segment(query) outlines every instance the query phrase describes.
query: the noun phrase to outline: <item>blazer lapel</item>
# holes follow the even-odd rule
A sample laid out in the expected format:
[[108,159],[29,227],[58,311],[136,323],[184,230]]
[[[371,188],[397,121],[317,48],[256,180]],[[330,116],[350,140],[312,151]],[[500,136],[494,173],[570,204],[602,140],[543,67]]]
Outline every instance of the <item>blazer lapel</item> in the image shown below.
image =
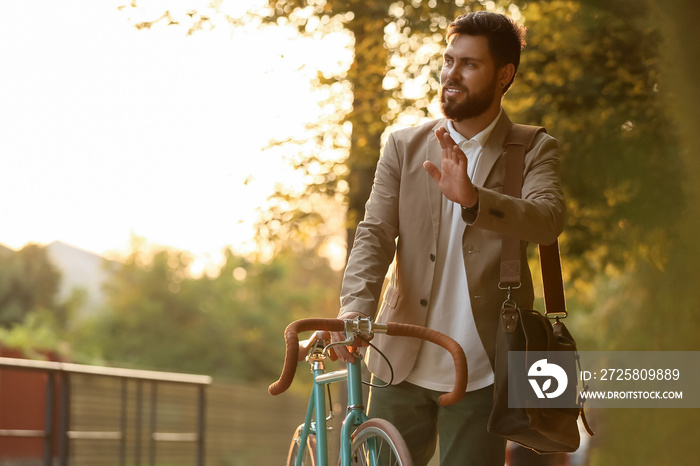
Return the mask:
[[[442,208],[442,194],[437,184],[425,170],[424,173],[426,181],[426,185],[434,235],[436,242],[439,235],[439,230]],[[441,167],[442,151],[439,143],[434,133],[439,127],[446,125],[446,120],[440,119],[433,128],[428,138],[425,153],[425,160],[430,161],[439,168]]]
[[484,185],[496,162],[504,152],[503,143],[513,124],[504,110],[499,120],[487,141],[477,166],[476,172],[472,181],[477,186],[482,186]]

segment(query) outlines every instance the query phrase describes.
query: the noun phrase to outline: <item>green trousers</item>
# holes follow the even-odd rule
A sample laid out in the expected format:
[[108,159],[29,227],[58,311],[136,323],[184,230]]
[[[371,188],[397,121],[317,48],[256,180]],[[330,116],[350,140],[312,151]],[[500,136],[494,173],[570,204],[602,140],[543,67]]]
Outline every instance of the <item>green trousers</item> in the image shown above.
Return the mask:
[[[492,405],[493,385],[467,393],[458,403],[444,408],[438,404],[438,398],[442,392],[425,389],[406,382],[384,388],[371,387],[367,415],[388,420],[395,425],[404,438],[409,449],[415,466],[426,466],[434,454],[438,439],[440,443],[440,466],[503,466],[505,462],[505,439],[487,432],[486,428]],[[373,382],[382,386],[383,382],[375,377]]]

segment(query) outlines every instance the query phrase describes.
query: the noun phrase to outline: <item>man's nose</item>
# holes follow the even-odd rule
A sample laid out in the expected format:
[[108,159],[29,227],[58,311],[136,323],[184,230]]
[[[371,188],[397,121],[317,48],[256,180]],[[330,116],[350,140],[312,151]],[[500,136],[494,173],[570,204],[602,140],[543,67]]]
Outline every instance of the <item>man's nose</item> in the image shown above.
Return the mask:
[[447,70],[447,78],[453,81],[459,81],[461,76],[457,65],[453,66]]

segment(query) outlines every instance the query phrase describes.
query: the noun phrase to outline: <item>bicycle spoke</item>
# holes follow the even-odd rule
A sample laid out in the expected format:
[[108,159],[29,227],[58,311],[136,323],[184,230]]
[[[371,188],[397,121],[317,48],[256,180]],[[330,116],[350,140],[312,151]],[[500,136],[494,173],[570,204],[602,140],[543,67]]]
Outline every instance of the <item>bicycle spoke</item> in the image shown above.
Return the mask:
[[[401,462],[392,449],[385,440],[379,437],[375,437],[360,446],[353,457],[353,465],[366,466],[400,466]],[[373,441],[375,444],[374,449],[369,445],[369,441]],[[374,456],[378,461],[377,465],[371,461]]]

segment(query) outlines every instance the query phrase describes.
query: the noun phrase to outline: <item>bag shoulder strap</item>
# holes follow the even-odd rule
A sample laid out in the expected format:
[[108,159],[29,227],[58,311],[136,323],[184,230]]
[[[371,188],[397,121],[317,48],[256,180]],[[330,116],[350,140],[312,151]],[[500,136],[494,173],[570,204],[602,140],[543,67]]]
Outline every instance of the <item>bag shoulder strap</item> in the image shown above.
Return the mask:
[[[547,132],[544,127],[515,124],[506,137],[503,146],[506,152],[506,169],[504,187],[504,194],[521,199],[525,156],[526,152],[530,150],[536,136],[541,132]],[[563,317],[567,316],[558,240],[550,245],[539,245],[540,263],[543,283],[545,306],[545,315]],[[520,257],[520,240],[512,236],[504,236],[502,242],[501,265],[501,281],[499,286],[515,288],[520,285],[521,262]]]
[[[504,190],[506,194],[518,198],[522,198],[522,189],[525,154],[530,149],[537,134],[542,131],[547,131],[542,127],[521,125],[515,124],[507,136],[503,146],[506,152],[506,168]],[[545,316],[567,317],[561,262],[558,239],[552,245],[539,245],[540,262],[544,293],[545,309]],[[517,238],[510,236],[504,236],[502,248],[501,267],[501,280],[500,287],[508,286],[517,287],[520,283],[520,242]],[[586,399],[580,399],[579,413],[584,427],[589,436],[595,435],[586,419],[583,405]]]

